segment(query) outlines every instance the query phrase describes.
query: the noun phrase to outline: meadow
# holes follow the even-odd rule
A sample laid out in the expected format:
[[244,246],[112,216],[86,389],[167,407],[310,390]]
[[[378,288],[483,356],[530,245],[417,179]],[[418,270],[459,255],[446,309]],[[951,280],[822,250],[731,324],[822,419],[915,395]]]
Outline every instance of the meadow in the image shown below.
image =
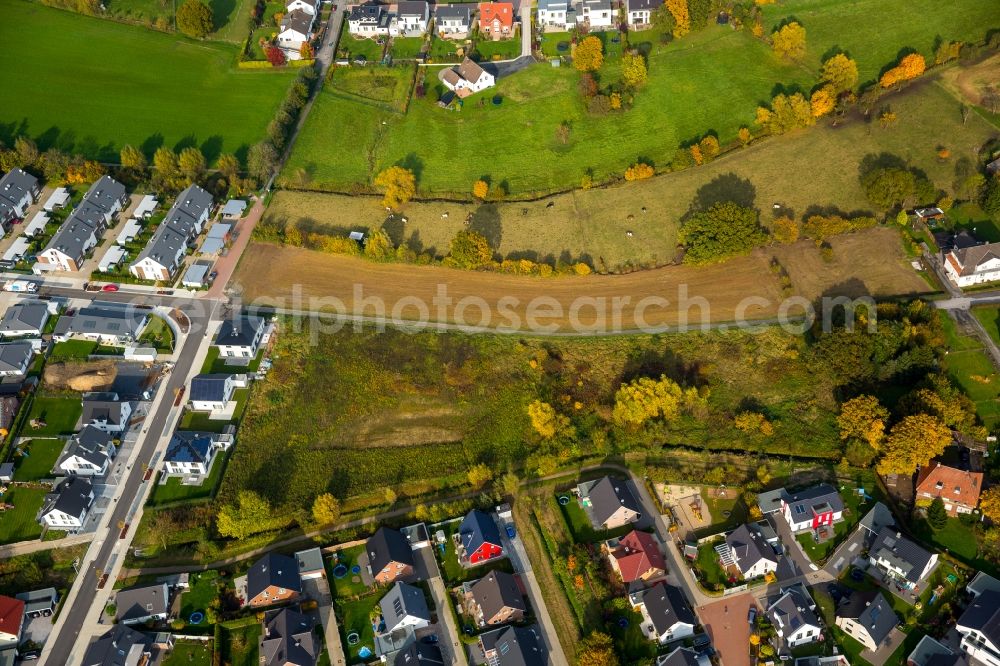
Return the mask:
[[[684,418],[671,427],[666,442],[700,448],[728,448],[829,459],[839,457],[833,387],[810,372],[802,359],[805,341],[772,328],[759,335],[739,332],[582,339],[540,339],[367,329],[318,335],[316,344],[310,345],[310,331],[294,332],[288,326],[277,341],[274,367],[253,393],[220,491],[219,502],[230,502],[241,489],[254,489],[269,499],[279,512],[308,508],[317,494],[328,491],[344,498],[389,486],[459,474],[480,461],[497,470],[519,465],[541,448],[529,425],[525,406],[536,398],[581,403],[575,419],[581,441],[608,426],[604,421],[620,382],[641,375],[684,377],[710,390],[709,409],[704,419]],[[734,429],[731,418],[749,400],[761,404],[778,426],[771,438],[748,437]],[[631,435],[611,432],[624,451]]]
[[[807,26],[808,61],[794,65],[777,59],[765,44],[745,33],[714,25],[666,45],[641,33],[636,40],[648,56],[649,80],[636,95],[633,109],[600,117],[588,112],[576,87],[580,76],[572,67],[538,64],[500,81],[490,94],[469,98],[460,112],[445,112],[436,105],[436,69],[427,68],[428,96],[414,100],[406,116],[373,112],[361,103],[321,94],[285,170],[286,180],[300,168],[310,173],[312,189],[343,190],[367,186],[380,170],[397,163],[414,170],[423,195],[468,193],[474,180],[485,178],[505,185],[510,194],[527,195],[576,188],[588,172],[596,182],[620,175],[626,167],[640,159],[663,167],[680,145],[712,132],[724,144],[733,141],[740,126],[753,127],[755,108],[782,90],[809,92],[815,83],[823,57],[844,48],[859,62],[862,80],[870,79],[896,60],[901,49],[914,48],[931,54],[936,36],[967,41],[981,40],[989,27],[997,25],[997,12],[989,0],[960,0],[947,6],[921,0],[916,5],[893,0],[888,10],[876,1],[801,0],[766,7],[767,27],[793,15]],[[362,150],[330,151],[330,139],[344,135],[346,130]],[[612,55],[598,77],[613,81],[618,60]],[[565,141],[556,135],[564,122],[571,129]],[[488,102],[494,95],[503,99],[499,106]]]
[[161,145],[176,149],[194,145],[201,148],[210,162],[224,151],[243,156],[250,145],[263,138],[267,124],[272,119],[292,79],[293,72],[237,70],[237,46],[218,42],[203,42],[45,7],[25,0],[0,0],[0,40],[10,52],[31,53],[15,67],[4,68],[0,75],[0,87],[11,92],[0,107],[0,140],[11,144],[13,135],[25,134],[36,140],[42,150],[52,146],[101,160],[117,162],[120,148],[127,143],[139,147],[149,156]]

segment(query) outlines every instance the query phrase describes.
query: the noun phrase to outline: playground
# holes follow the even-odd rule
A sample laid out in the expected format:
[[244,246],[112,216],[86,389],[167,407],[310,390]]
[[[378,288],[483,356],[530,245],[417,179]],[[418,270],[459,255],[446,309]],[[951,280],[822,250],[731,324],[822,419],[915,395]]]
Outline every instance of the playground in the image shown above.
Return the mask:
[[730,522],[738,500],[738,492],[734,489],[722,487],[701,487],[697,486],[656,484],[656,490],[662,503],[672,508],[677,524],[678,535],[683,541],[692,538],[713,526]]

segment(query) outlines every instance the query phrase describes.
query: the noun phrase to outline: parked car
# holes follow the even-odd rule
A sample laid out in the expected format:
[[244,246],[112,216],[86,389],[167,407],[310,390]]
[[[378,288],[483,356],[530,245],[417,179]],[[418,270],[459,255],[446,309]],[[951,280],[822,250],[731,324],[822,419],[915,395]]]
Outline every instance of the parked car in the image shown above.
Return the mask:
[[107,284],[102,287],[101,291],[106,292],[116,292],[120,289],[118,285],[114,284]]
[[750,606],[748,613],[748,621],[751,626],[753,626],[757,615],[757,608],[754,606]]
[[507,534],[508,538],[513,539],[516,537],[516,532],[515,528],[513,524],[507,524],[505,529]]
[[13,268],[16,266],[16,262],[11,260],[0,260],[0,268],[7,269]]
[[422,642],[426,644],[436,644],[440,641],[436,634],[431,634],[423,637]]
[[84,290],[89,292],[100,291],[102,287],[88,282],[83,285]]

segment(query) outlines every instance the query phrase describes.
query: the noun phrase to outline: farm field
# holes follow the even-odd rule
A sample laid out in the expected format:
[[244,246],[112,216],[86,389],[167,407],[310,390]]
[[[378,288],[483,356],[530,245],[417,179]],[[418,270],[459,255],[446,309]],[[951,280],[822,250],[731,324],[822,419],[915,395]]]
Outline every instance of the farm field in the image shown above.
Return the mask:
[[[963,156],[972,157],[971,146],[983,145],[997,130],[977,115],[962,124],[959,101],[932,80],[893,97],[893,107],[900,119],[895,127],[885,131],[854,120],[835,128],[821,127],[769,139],[724,156],[700,168],[671,173],[645,181],[566,193],[536,202],[511,202],[481,206],[451,202],[411,202],[405,206],[406,226],[396,223],[385,227],[396,244],[405,241],[416,250],[442,255],[468,215],[474,215],[472,227],[484,233],[499,256],[583,259],[612,271],[669,263],[676,257],[678,223],[695,199],[742,201],[765,212],[777,201],[801,217],[811,206],[831,206],[846,211],[871,209],[858,183],[857,166],[866,154],[886,153],[898,155],[926,173],[941,189],[950,188],[954,178],[954,162]],[[301,230],[340,234],[382,225],[386,214],[376,198],[285,191],[277,193],[264,216],[266,221],[299,226]],[[338,151],[338,159],[354,161],[359,169],[366,169],[368,156],[361,151]],[[368,106],[365,113],[351,121],[360,133],[363,125],[380,126]],[[953,160],[939,161],[935,146],[951,146]],[[461,183],[460,191],[467,192],[472,183]]]
[[0,0],[0,42],[13,51],[33,53],[17,68],[6,68],[0,75],[0,87],[24,93],[10,96],[0,108],[0,139],[8,143],[15,132],[32,136],[42,150],[54,146],[100,160],[117,161],[120,147],[128,142],[150,155],[161,145],[173,148],[194,145],[200,147],[210,162],[222,152],[234,152],[242,157],[249,146],[262,138],[292,79],[293,72],[241,71],[236,68],[237,46],[215,42],[196,42],[185,38],[62,11],[21,0]]
[[[436,106],[436,69],[427,70],[428,96],[414,102],[405,116],[362,113],[361,104],[321,95],[284,173],[287,180],[301,167],[309,172],[314,189],[343,189],[368,185],[379,170],[400,163],[414,170],[423,194],[466,193],[476,179],[484,177],[506,185],[510,194],[523,195],[577,187],[588,169],[596,182],[618,174],[639,158],[663,166],[681,144],[714,132],[723,144],[734,140],[740,125],[753,126],[755,109],[779,89],[808,91],[815,83],[823,55],[842,47],[859,60],[862,80],[875,77],[880,69],[894,62],[901,48],[916,48],[930,53],[936,36],[967,41],[981,39],[990,26],[996,25],[996,10],[989,0],[963,0],[947,7],[921,0],[919,9],[895,0],[896,10],[885,9],[874,0],[851,4],[842,0],[803,0],[766,7],[766,18],[773,24],[792,14],[807,26],[808,62],[796,67],[776,59],[766,45],[745,33],[714,25],[665,46],[639,36],[649,47],[649,81],[636,96],[633,110],[600,118],[587,112],[577,89],[578,73],[570,67],[537,65],[499,82],[489,95],[469,98],[460,112],[445,112]],[[368,157],[367,161],[330,148],[330,140],[349,127]],[[557,139],[556,130],[564,121],[572,127],[566,143]],[[558,35],[543,43],[543,50],[554,51]],[[495,94],[504,101],[498,106],[481,102]],[[612,55],[604,73],[607,78],[618,64]]]
[[[308,508],[319,491],[346,498],[382,487],[464,474],[470,465],[484,461],[497,470],[526,459],[539,447],[531,433],[525,408],[532,400],[560,390],[579,395],[582,433],[601,427],[598,415],[611,404],[619,382],[638,373],[681,372],[678,368],[698,368],[698,382],[710,388],[709,415],[705,420],[683,419],[671,435],[693,447],[728,448],[736,444],[749,450],[822,457],[839,457],[832,386],[812,375],[797,354],[805,347],[802,339],[772,328],[759,335],[740,332],[582,339],[544,339],[441,333],[407,333],[391,329],[380,333],[373,328],[319,335],[316,345],[310,345],[310,331],[294,332],[290,328],[277,341],[274,367],[253,393],[218,499],[228,503],[243,489],[253,489],[271,501],[276,513]],[[734,428],[729,414],[751,395],[782,425],[770,440],[749,439]],[[557,388],[567,368],[573,368],[574,388]],[[296,476],[297,484],[286,484],[286,476],[263,473],[277,468]],[[280,437],[288,445],[276,448],[263,445]]]
[[[128,22],[144,24],[155,24],[159,19],[169,27],[173,26],[176,3],[172,0],[108,0],[104,4],[107,17]],[[246,37],[250,21],[249,9],[251,5],[249,0],[207,0],[206,4],[213,10],[214,29],[208,38],[239,43]]]

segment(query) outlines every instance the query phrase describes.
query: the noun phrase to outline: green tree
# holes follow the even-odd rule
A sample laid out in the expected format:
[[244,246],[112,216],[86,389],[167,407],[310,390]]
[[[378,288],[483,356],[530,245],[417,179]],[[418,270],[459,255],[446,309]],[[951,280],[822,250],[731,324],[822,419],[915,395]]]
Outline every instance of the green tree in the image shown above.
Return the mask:
[[312,507],[313,517],[317,524],[326,525],[336,523],[339,519],[341,515],[341,505],[338,499],[334,497],[331,493],[323,493],[317,496]]
[[416,180],[412,171],[400,166],[393,166],[379,173],[375,180],[375,185],[384,190],[383,204],[386,208],[398,209],[416,194]]
[[479,489],[483,487],[491,481],[493,477],[492,469],[484,463],[480,463],[470,468],[467,473],[467,478],[471,486],[475,489]]
[[177,8],[176,17],[177,28],[187,36],[199,39],[203,38],[211,32],[214,25],[212,8],[200,0],[186,0]]
[[365,240],[364,247],[364,253],[367,258],[377,261],[384,261],[391,258],[395,255],[395,249],[390,238],[384,229],[379,228],[371,230]]
[[858,71],[856,62],[843,53],[838,53],[826,60],[822,68],[821,79],[832,87],[837,94],[852,91],[858,84]]
[[637,53],[627,52],[622,56],[622,74],[625,84],[631,87],[637,87],[646,82],[647,76],[647,67],[646,62],[642,55]]
[[889,209],[904,202],[914,196],[916,187],[915,176],[909,170],[897,167],[871,169],[861,177],[861,186],[868,200],[874,205],[882,209]]
[[603,64],[603,45],[600,39],[595,36],[588,36],[581,41],[577,46],[573,54],[573,64],[576,69],[583,72],[592,72],[600,69]]
[[991,179],[986,188],[983,198],[982,207],[990,215],[995,217],[1000,216],[1000,177],[995,177]]
[[248,170],[253,177],[257,178],[259,182],[264,182],[270,177],[278,163],[279,156],[276,148],[269,141],[261,141],[250,148],[248,152],[247,161]]
[[517,495],[520,487],[520,480],[516,473],[512,471],[509,471],[501,477],[500,483],[505,495],[509,497],[513,497]]
[[686,248],[684,263],[701,264],[717,261],[737,255],[746,254],[767,241],[767,234],[760,225],[756,211],[730,202],[714,204],[706,211],[693,214],[684,223],[680,231],[679,240]]
[[20,136],[15,139],[14,149],[17,155],[19,166],[26,168],[34,166],[39,162],[40,154],[35,142],[25,136]]
[[268,529],[273,522],[271,508],[267,501],[251,490],[244,490],[239,492],[236,505],[227,504],[221,507],[216,518],[217,530],[221,536],[239,539],[243,539],[251,535]]
[[688,411],[703,405],[704,399],[695,388],[682,389],[676,382],[665,376],[661,376],[657,379],[641,377],[619,387],[615,396],[615,402],[612,413],[612,419],[617,425],[636,427],[652,419],[661,418],[666,421],[674,420],[682,411]]
[[205,172],[206,166],[206,160],[200,149],[192,146],[183,149],[178,157],[178,166],[188,185],[198,182]]
[[477,269],[489,263],[492,259],[492,251],[486,238],[477,232],[466,230],[460,230],[451,242],[448,258],[455,267],[467,269]]
[[948,515],[943,501],[941,497],[935,497],[927,509],[927,522],[934,531],[938,531],[942,529],[947,525]]
[[217,161],[217,170],[224,175],[231,185],[238,177],[240,169],[240,163],[234,154],[226,153],[220,155]]
[[174,189],[176,183],[180,175],[180,168],[177,154],[172,150],[166,147],[161,147],[154,153],[153,160],[153,166],[155,170],[154,177],[154,181],[166,189]]

